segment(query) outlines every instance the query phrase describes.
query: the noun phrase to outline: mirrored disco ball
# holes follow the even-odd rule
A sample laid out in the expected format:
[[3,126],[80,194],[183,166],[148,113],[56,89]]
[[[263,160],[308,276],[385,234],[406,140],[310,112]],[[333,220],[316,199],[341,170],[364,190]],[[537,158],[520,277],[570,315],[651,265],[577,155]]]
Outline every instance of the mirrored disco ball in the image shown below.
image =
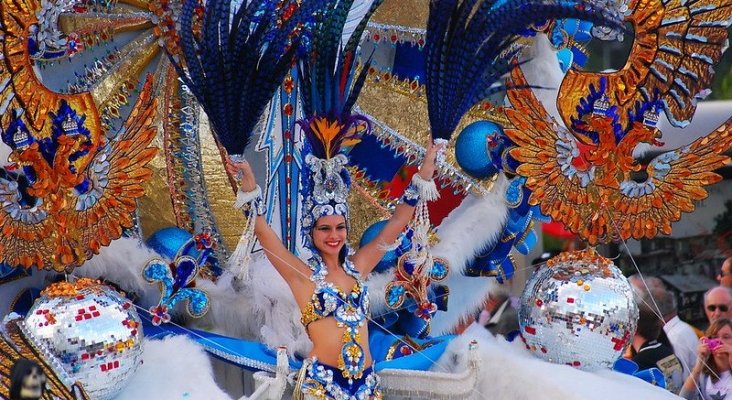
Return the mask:
[[563,253],[551,259],[529,279],[522,294],[519,315],[521,333],[528,349],[538,356],[553,363],[566,364],[589,371],[611,367],[622,354],[635,332],[638,318],[638,308],[634,300],[631,287],[618,268],[608,259],[600,256],[591,250]]
[[93,280],[83,278],[73,283],[67,282],[55,283],[45,288],[26,316],[22,328],[24,333],[46,353],[50,353],[73,381],[79,381],[94,400],[108,400],[120,391],[142,362],[142,332],[140,319],[132,303],[114,290]]

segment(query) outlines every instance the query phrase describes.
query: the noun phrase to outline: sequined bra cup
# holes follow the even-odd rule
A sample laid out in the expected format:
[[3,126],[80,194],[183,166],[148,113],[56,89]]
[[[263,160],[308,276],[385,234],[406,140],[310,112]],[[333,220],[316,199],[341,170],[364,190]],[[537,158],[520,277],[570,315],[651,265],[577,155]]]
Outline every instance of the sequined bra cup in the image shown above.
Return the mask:
[[319,255],[315,255],[307,262],[312,272],[310,280],[315,283],[315,290],[310,300],[302,310],[301,322],[306,328],[311,323],[331,316],[335,318],[338,326],[344,328],[343,339],[343,345],[339,356],[338,367],[343,373],[343,377],[347,379],[359,379],[363,376],[365,355],[363,349],[359,343],[360,337],[359,329],[365,322],[369,312],[368,288],[362,281],[358,272],[351,261],[347,259],[343,266],[346,273],[354,278],[356,282],[349,293],[345,293],[332,283],[325,280],[327,271]]

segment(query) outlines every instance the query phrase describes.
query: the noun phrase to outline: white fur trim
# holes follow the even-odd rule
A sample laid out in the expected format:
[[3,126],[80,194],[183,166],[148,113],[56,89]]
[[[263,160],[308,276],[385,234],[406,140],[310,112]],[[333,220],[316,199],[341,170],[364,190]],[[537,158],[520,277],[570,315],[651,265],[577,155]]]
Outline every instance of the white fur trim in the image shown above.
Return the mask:
[[313,346],[300,321],[300,311],[288,285],[262,253],[254,253],[249,268],[250,278],[242,282],[236,280],[228,273],[220,277],[216,284],[205,280],[197,281],[197,287],[208,292],[212,306],[208,313],[200,319],[192,320],[191,323],[204,329],[213,327],[216,331],[226,335],[259,341],[272,348],[286,345],[289,355],[297,354],[306,357]]
[[461,335],[453,340],[432,370],[442,372],[458,372],[466,370],[468,359],[468,344],[473,340],[477,341],[481,360],[478,383],[473,399],[517,399],[579,400],[592,399],[605,400],[628,399],[661,400],[679,399],[674,394],[632,376],[606,370],[589,373],[564,365],[553,364],[539,359],[525,349],[523,342],[519,339],[509,343],[501,336],[493,336],[482,326],[473,324]]
[[532,41],[530,46],[522,53],[522,61],[527,61],[520,66],[523,73],[529,84],[536,87],[532,90],[545,109],[556,121],[561,126],[563,126],[563,122],[557,108],[557,97],[560,85],[564,77],[554,50],[547,36],[542,33],[538,33]]
[[216,384],[209,357],[199,345],[184,336],[173,336],[158,340],[143,340],[143,362],[121,392],[113,399],[118,400],[136,400],[145,399],[168,400],[188,399],[193,400],[231,400],[230,396],[220,389]]
[[237,191],[237,195],[236,200],[233,206],[237,209],[241,209],[244,205],[250,203],[256,199],[257,197],[261,197],[262,193],[261,189],[258,184],[255,189],[249,192],[245,192],[240,189]]
[[158,304],[161,293],[158,285],[148,283],[143,277],[142,272],[147,263],[153,259],[158,259],[162,257],[151,249],[145,246],[138,238],[121,238],[111,242],[109,246],[100,248],[100,253],[73,271],[73,276],[88,277],[96,279],[103,279],[116,284],[123,290],[138,297],[138,303],[145,308]]
[[499,285],[494,278],[468,277],[463,275],[466,264],[471,261],[487,247],[494,245],[508,216],[508,208],[504,200],[507,179],[502,173],[496,181],[492,191],[482,198],[470,195],[455,209],[449,214],[437,229],[436,233],[440,240],[432,249],[433,256],[447,259],[450,268],[448,277],[441,283],[450,287],[447,312],[439,312],[433,317],[431,333],[435,335],[451,332],[453,328],[459,324],[464,316],[478,309],[492,289]]

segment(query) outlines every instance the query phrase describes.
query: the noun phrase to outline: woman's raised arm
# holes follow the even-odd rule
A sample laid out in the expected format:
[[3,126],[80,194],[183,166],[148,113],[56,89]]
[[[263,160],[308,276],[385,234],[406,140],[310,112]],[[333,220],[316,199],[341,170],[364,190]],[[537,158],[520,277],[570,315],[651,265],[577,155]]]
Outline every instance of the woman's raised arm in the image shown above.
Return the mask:
[[412,182],[403,195],[392,216],[384,227],[374,239],[362,247],[353,255],[352,260],[359,271],[364,277],[372,271],[385,254],[385,248],[394,243],[413,217],[415,207],[419,200],[419,193],[422,187],[434,185],[432,181],[436,166],[435,162],[438,152],[443,151],[445,144],[429,144],[425,156],[417,174],[412,178]]
[[[295,283],[307,281],[311,272],[305,263],[287,249],[272,228],[268,225],[265,216],[258,212],[255,206],[249,211],[256,214],[255,218],[254,233],[265,251],[266,256],[273,265],[277,271],[285,280],[292,289]],[[226,162],[226,170],[233,176],[240,176],[240,184],[238,197],[254,198],[258,195],[261,196],[261,190],[257,184],[250,166],[247,161],[235,162],[227,157]]]

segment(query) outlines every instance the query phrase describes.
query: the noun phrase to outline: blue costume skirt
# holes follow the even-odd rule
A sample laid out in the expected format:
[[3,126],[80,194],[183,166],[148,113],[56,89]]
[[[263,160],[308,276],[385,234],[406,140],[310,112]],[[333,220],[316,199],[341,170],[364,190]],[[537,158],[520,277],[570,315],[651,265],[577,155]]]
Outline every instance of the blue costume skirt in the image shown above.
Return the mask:
[[300,389],[305,400],[378,400],[383,399],[382,393],[379,389],[379,378],[371,367],[364,370],[361,378],[351,380],[344,378],[340,369],[327,365],[319,363],[316,359],[313,359],[303,365],[303,377]]

